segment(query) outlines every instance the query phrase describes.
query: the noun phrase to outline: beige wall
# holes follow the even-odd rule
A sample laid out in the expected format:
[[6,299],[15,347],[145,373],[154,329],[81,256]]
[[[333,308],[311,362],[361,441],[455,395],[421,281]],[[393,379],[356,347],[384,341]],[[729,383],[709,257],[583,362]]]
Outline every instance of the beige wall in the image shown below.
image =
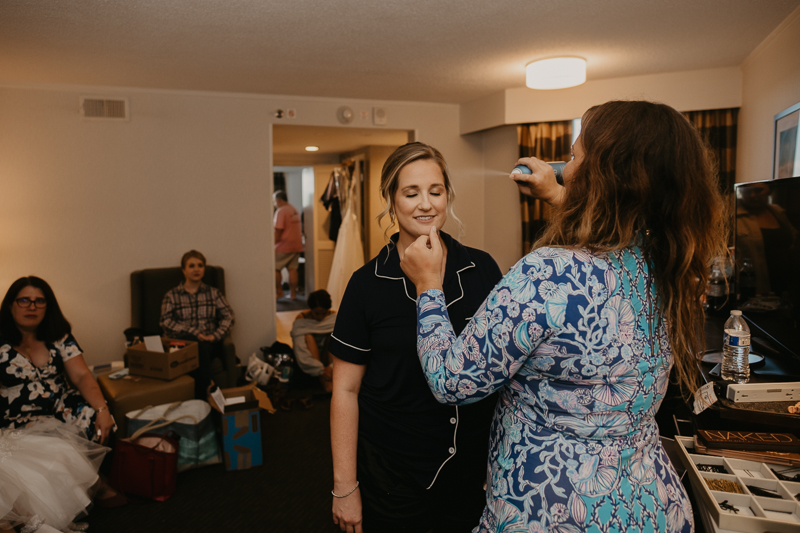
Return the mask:
[[380,225],[377,220],[378,215],[385,209],[386,204],[380,193],[380,184],[382,168],[386,160],[394,151],[395,147],[375,146],[368,146],[367,151],[367,158],[369,162],[369,168],[366,178],[366,186],[368,193],[368,246],[367,257],[371,259],[376,256],[388,240],[386,236],[390,236],[397,231],[395,226],[389,227],[389,219],[388,215],[383,218]]
[[743,99],[739,119],[739,129],[737,163],[737,182],[771,179],[773,162],[774,118],[776,114],[800,101],[800,8],[798,8],[742,63],[743,79]]
[[[5,200],[0,219],[0,289],[21,275],[38,274],[52,283],[91,364],[121,358],[124,329],[130,325],[129,273],[136,269],[174,265],[184,251],[194,247],[206,253],[210,263],[225,267],[229,298],[238,316],[234,336],[240,358],[275,340],[271,211],[272,123],[337,127],[336,109],[344,104],[354,109],[356,117],[370,116],[373,105],[386,108],[390,128],[412,130],[416,139],[436,146],[446,156],[457,192],[457,212],[464,223],[463,243],[490,251],[505,272],[521,255],[517,195],[506,174],[517,159],[516,132],[506,119],[524,122],[537,115],[509,116],[479,132],[461,135],[470,113],[480,109],[479,102],[457,105],[319,98],[197,93],[96,87],[48,86],[6,86],[0,87],[0,186]],[[773,116],[800,99],[800,16],[799,8],[746,60],[741,69],[742,86],[738,169],[738,180],[767,179],[771,174]],[[132,116],[129,122],[86,122],[77,116],[80,95],[129,98]],[[734,106],[736,69],[720,69],[719,98],[711,101],[707,90],[693,101],[684,86],[659,99],[684,103],[681,108]],[[275,119],[276,109],[295,109],[295,119]],[[504,109],[505,97],[487,102],[489,113]],[[585,106],[579,98],[580,110],[566,109],[560,119],[577,117]],[[507,92],[520,102],[533,96],[517,89]],[[705,71],[688,77],[698,80],[709,75]],[[350,127],[371,127],[358,119]]]
[[523,87],[513,88],[461,105],[461,133],[468,133],[508,124],[556,121],[578,118],[591,106],[617,99],[643,99],[662,102],[683,111],[739,107],[741,103],[742,74],[738,66],[713,69],[655,74],[589,81],[577,87],[553,91],[537,91]]
[[[124,329],[130,325],[129,273],[138,269],[176,265],[184,251],[197,247],[212,263],[225,267],[228,296],[238,318],[233,333],[240,359],[275,340],[271,208],[271,129],[276,108],[295,109],[297,125],[338,126],[335,109],[345,104],[357,111],[379,105],[387,109],[391,129],[416,130],[416,137],[441,149],[450,161],[464,211],[475,215],[466,220],[465,243],[483,247],[483,178],[473,171],[481,165],[481,145],[458,134],[458,106],[454,105],[198,93],[91,87],[5,85],[0,88],[0,183],[5,207],[0,213],[0,285],[2,292],[19,276],[37,274],[51,282],[90,364],[122,358]],[[78,113],[79,95],[130,98],[130,122],[81,122]],[[368,126],[355,121],[353,127]]]
[[[483,132],[484,174],[485,217],[486,223],[484,230],[484,249],[492,255],[504,273],[522,257],[522,239],[521,216],[518,187],[507,177],[515,165],[519,155],[516,126],[503,126]],[[460,213],[462,217],[468,216],[468,213]]]

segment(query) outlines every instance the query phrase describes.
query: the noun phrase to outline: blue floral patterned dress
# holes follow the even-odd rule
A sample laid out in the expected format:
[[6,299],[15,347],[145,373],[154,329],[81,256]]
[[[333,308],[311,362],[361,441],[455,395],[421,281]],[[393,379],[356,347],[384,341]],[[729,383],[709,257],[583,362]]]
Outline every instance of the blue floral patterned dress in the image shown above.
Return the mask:
[[667,327],[654,302],[655,290],[640,249],[634,247],[608,254],[595,254],[579,249],[539,248],[519,261],[499,283],[459,337],[454,336],[441,291],[430,290],[418,298],[418,352],[429,385],[440,403],[467,404],[501,390],[491,432],[487,504],[476,532],[652,532],[693,531],[692,510],[684,489],[661,444],[654,416],[666,391],[672,356]]

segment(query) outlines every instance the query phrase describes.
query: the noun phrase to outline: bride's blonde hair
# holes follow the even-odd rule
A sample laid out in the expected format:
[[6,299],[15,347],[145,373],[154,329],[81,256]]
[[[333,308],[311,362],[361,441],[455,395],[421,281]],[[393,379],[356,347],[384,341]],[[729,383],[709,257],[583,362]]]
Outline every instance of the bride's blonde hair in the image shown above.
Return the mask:
[[447,164],[443,156],[436,148],[421,142],[412,142],[397,148],[389,157],[383,165],[381,176],[380,192],[386,203],[386,208],[376,217],[380,227],[382,219],[388,215],[390,221],[389,225],[385,228],[384,235],[388,239],[386,233],[394,224],[396,220],[394,208],[394,197],[398,187],[398,180],[400,172],[406,165],[419,160],[430,160],[435,162],[442,171],[447,198],[447,215],[457,223],[460,235],[462,227],[460,219],[456,216],[453,208],[455,197],[455,193],[450,178]]

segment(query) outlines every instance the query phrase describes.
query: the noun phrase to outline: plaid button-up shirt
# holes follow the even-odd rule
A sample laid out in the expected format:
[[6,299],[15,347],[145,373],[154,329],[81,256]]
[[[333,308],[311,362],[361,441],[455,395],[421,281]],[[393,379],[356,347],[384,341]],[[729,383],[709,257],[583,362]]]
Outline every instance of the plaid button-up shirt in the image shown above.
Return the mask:
[[216,341],[222,340],[234,322],[234,314],[230,306],[224,297],[217,289],[201,283],[195,294],[189,293],[182,284],[169,291],[165,296],[162,302],[160,324],[166,336],[176,336],[188,333],[195,336],[202,334],[213,335]]

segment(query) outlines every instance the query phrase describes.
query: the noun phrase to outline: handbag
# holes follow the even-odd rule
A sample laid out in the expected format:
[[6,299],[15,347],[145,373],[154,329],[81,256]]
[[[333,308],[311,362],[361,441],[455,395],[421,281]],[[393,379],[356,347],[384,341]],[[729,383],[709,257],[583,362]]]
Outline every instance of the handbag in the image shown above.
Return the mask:
[[[119,440],[115,446],[109,483],[116,490],[125,495],[134,495],[158,501],[164,501],[173,495],[176,489],[178,451],[180,446],[177,440],[173,438],[171,433],[162,435],[147,432],[150,428],[146,426],[128,438]],[[152,424],[153,429],[164,423],[156,419]]]
[[150,426],[149,432],[163,434],[171,431],[180,437],[180,446],[177,465],[178,473],[191,468],[221,463],[218,439],[211,414],[212,409],[206,401],[200,400],[188,400],[186,401],[147,407],[126,414],[126,425],[129,436],[156,420],[170,423],[156,426]]

